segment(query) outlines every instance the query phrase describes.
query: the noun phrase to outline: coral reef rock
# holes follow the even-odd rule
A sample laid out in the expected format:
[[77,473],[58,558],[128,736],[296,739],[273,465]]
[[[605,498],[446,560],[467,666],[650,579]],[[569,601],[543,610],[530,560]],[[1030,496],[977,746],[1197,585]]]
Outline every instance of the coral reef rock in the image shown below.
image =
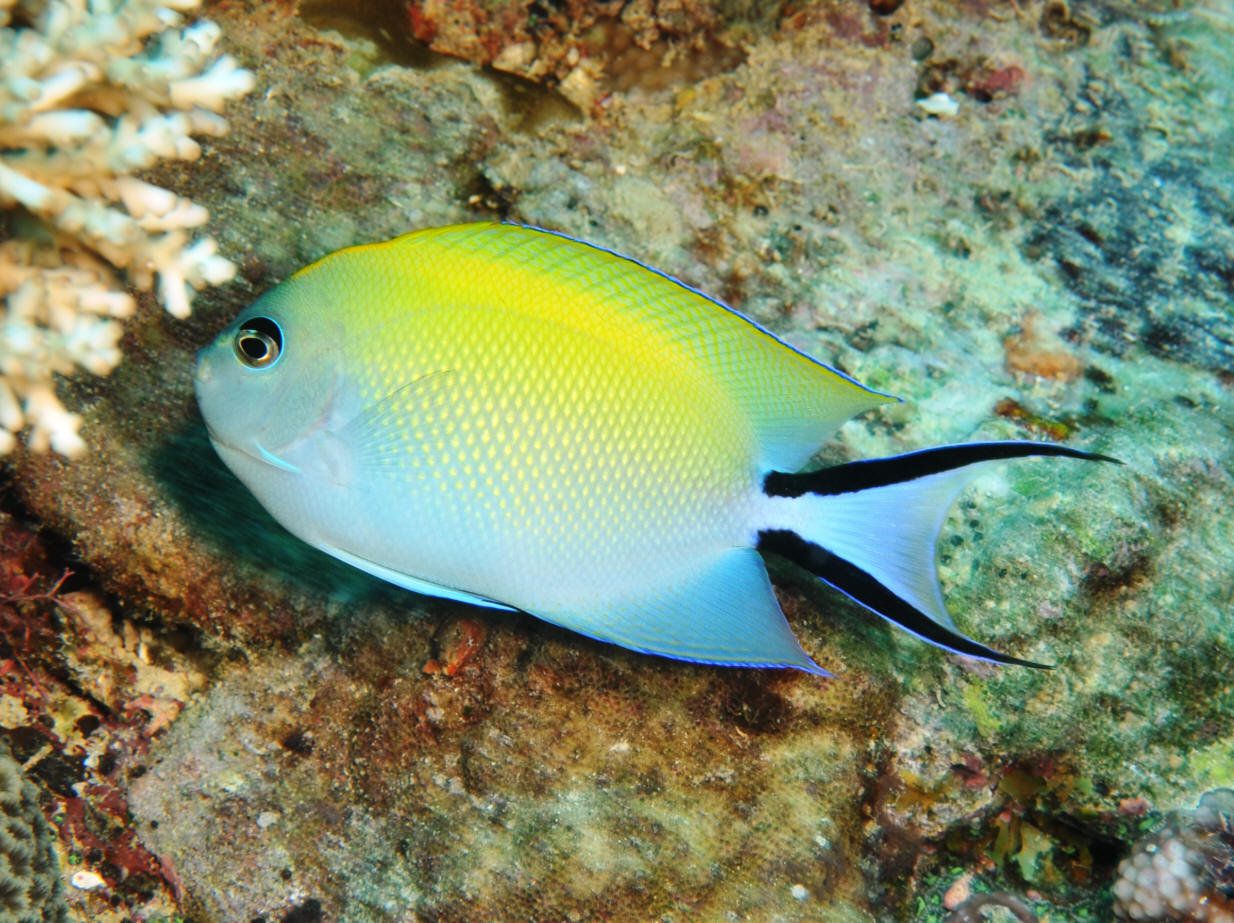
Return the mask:
[[[30,771],[83,809],[62,826],[89,855],[100,817],[109,824],[105,858],[128,873],[87,896],[133,919],[154,919],[149,895],[193,920],[606,919],[945,920],[950,912],[1005,913],[988,895],[1011,895],[1042,920],[1112,920],[1117,866],[1153,820],[1234,782],[1233,577],[1234,204],[1226,98],[1230,32],[1207,29],[1208,0],[1155,25],[1108,3],[911,1],[882,17],[861,3],[793,4],[739,40],[742,61],[702,77],[674,74],[667,87],[615,89],[586,115],[556,99],[549,77],[533,82],[459,59],[415,58],[355,13],[235,0],[209,10],[263,89],[231,104],[231,130],[196,164],[168,160],[142,176],[207,208],[221,250],[245,254],[232,287],[202,290],[186,323],[143,311],[126,327],[126,361],[109,377],[79,383],[87,455],[67,464],[56,453],[13,452],[10,503],[54,536],[40,589],[71,563],[75,574],[45,617],[39,681],[90,696],[67,722],[12,675],[6,685],[28,759],[59,726],[60,751]],[[425,227],[490,216],[543,225],[631,254],[733,304],[800,348],[907,402],[845,424],[818,461],[831,464],[945,443],[1006,438],[1059,439],[1119,457],[1122,467],[1017,462],[964,493],[941,530],[938,556],[947,604],[962,630],[1055,670],[999,669],[956,659],[900,634],[814,581],[777,567],[776,588],[795,633],[835,680],[674,664],[590,642],[517,615],[486,612],[387,588],[284,534],[212,452],[191,394],[192,355],[268,287],[331,250]],[[941,92],[959,104],[955,118],[937,118],[914,103]],[[947,893],[966,874],[971,894]]]

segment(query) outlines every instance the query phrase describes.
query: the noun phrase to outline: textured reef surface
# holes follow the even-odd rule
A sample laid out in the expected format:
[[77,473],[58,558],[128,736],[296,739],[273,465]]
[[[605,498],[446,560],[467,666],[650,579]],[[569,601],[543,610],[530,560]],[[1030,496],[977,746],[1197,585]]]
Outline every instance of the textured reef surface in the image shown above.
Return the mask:
[[[1189,882],[1216,908],[1234,892],[1229,814],[1188,821],[1204,794],[1234,784],[1234,524],[1234,122],[1234,21],[1220,0],[810,3],[670,2],[225,2],[205,8],[257,87],[227,110],[232,132],[205,145],[199,162],[158,167],[148,179],[206,206],[221,253],[239,266],[236,282],[197,295],[190,320],[168,318],[147,297],[126,329],[118,371],[65,389],[90,453],[71,461],[18,449],[6,463],[0,530],[0,732],[34,784],[59,839],[72,913],[82,920],[868,919],[976,920],[989,908],[1021,920],[1111,919],[1120,865],[1192,830],[1209,831]],[[593,643],[536,621],[404,594],[335,563],[287,538],[213,457],[192,400],[193,352],[258,293],[327,251],[429,225],[495,216],[556,228],[636,256],[730,302],[791,342],[906,403],[851,421],[819,457],[829,463],[978,438],[1048,438],[1120,457],[1123,467],[1035,459],[1009,464],[962,497],[938,546],[946,597],[960,627],[987,644],[1056,669],[997,668],[952,657],[905,636],[786,566],[774,569],[781,601],[802,644],[835,678],[681,665]],[[1136,907],[1168,908],[1144,876],[1123,887]]]

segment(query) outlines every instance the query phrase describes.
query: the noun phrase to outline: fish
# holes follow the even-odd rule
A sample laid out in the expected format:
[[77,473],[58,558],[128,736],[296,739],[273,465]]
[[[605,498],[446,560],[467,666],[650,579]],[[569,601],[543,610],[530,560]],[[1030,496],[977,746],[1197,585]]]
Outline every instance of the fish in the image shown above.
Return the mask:
[[897,400],[801,352],[732,308],[632,258],[549,230],[510,223],[470,223],[427,229],[331,253],[263,293],[197,355],[195,393],[212,445],[223,462],[287,531],[331,556],[409,591],[496,610],[519,611],[600,641],[677,660],[728,666],[783,668],[830,676],[800,645],[780,608],[762,556],[785,557],[864,607],[923,640],[965,657],[1028,666],[1042,665],[999,652],[960,633],[946,607],[937,578],[934,547],[947,511],[970,480],[989,465],[1032,455],[1114,461],[1106,456],[1056,443],[1009,441],[957,444],[803,471],[809,460],[845,420]]

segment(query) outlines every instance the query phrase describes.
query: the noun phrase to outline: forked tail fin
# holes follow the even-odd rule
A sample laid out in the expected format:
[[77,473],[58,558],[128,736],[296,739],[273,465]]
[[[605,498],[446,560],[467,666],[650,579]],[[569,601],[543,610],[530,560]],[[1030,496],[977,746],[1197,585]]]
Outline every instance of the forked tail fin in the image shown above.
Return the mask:
[[758,548],[790,559],[862,605],[922,639],[956,653],[1000,663],[1037,667],[1046,666],[1002,654],[959,633],[945,608],[937,578],[934,546],[945,516],[959,493],[988,463],[1029,456],[1058,456],[1118,463],[1116,459],[1055,444],[1011,441],[945,446],[882,459],[854,462],[803,474],[772,473],[764,480],[764,492],[772,499],[773,524],[759,532]]

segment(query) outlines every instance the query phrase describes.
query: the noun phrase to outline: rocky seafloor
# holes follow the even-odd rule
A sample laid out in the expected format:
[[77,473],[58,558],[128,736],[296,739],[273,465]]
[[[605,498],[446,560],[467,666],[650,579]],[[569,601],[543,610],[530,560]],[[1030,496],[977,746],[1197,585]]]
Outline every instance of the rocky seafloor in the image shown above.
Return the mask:
[[[237,283],[200,295],[187,323],[145,305],[115,374],[67,388],[92,453],[74,461],[26,453],[7,464],[0,522],[0,732],[40,792],[69,876],[89,872],[66,896],[79,920],[842,920],[1112,919],[1118,863],[1160,828],[1179,829],[1204,793],[1234,784],[1234,524],[1234,116],[1234,17],[1223,2],[725,2],[225,3],[207,9],[259,83],[200,162],[161,170],[158,179],[207,206],[224,252],[242,266]],[[213,457],[191,395],[192,354],[258,293],[329,250],[426,226],[493,216],[547,226],[629,253],[726,300],[800,348],[906,401],[847,424],[819,458],[833,462],[983,438],[1047,438],[1119,457],[1124,466],[1033,459],[1007,465],[960,500],[938,550],[948,605],[967,634],[1055,669],[998,668],[953,657],[910,638],[788,567],[774,567],[780,599],[803,646],[836,677],[687,666],[591,642],[532,620],[409,595],[351,571],[287,538]],[[1215,867],[1207,908],[1234,896]]]

